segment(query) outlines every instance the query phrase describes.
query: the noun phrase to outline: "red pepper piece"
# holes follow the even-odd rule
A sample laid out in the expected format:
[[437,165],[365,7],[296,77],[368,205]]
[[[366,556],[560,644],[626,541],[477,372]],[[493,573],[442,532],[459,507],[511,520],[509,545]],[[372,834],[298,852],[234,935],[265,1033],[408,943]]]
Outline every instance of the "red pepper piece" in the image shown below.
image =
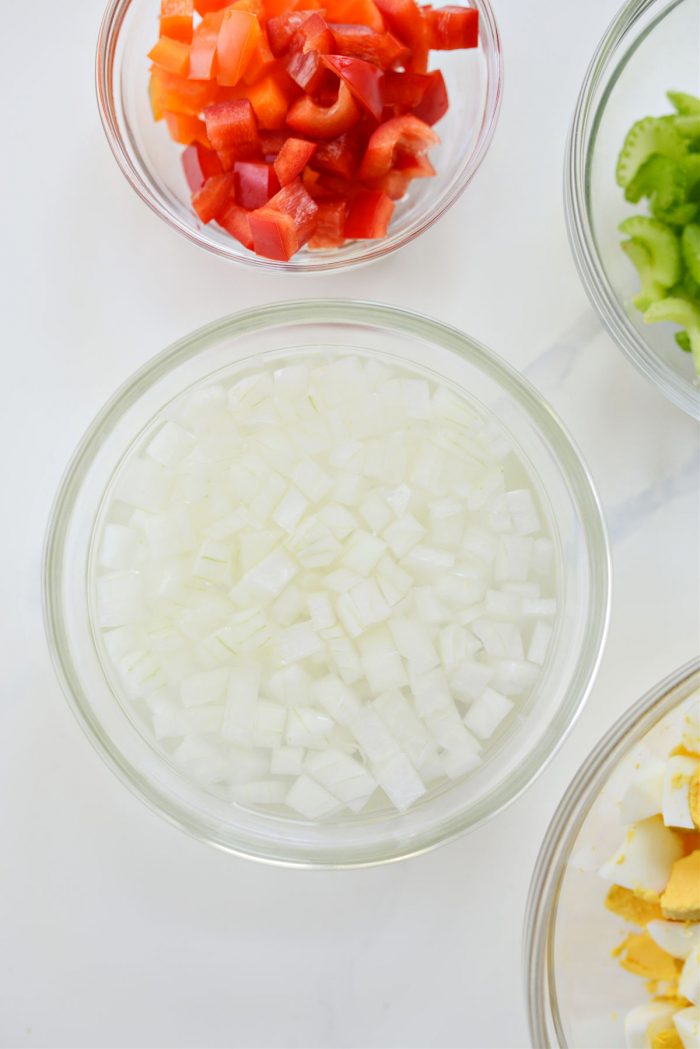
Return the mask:
[[376,66],[364,60],[337,55],[324,56],[322,60],[326,66],[334,72],[347,84],[354,96],[378,121],[382,118],[383,104],[381,92],[382,71]]
[[388,70],[399,64],[403,64],[410,54],[409,49],[390,33],[376,33],[365,25],[351,25],[334,23],[329,26],[335,42],[335,47],[331,49],[337,53],[350,57],[360,58],[373,63],[383,69]]
[[190,54],[189,78],[199,80],[212,80],[217,74],[217,42],[219,30],[223,19],[223,11],[206,14],[194,32]]
[[239,161],[234,164],[234,182],[236,203],[249,211],[263,206],[278,192],[280,185],[278,178],[272,165],[262,162]]
[[161,0],[160,15],[160,35],[187,43],[191,42],[193,30],[193,0]]
[[360,115],[350,90],[345,81],[341,79],[336,99],[332,105],[325,107],[318,104],[307,95],[293,103],[287,115],[287,125],[302,135],[314,138],[333,138],[348,130],[357,123]]
[[366,26],[375,32],[382,33],[385,28],[384,20],[380,11],[374,0],[325,0],[323,5],[327,11],[328,21],[341,24],[350,24]]
[[280,186],[286,186],[301,174],[317,149],[317,144],[305,140],[290,137],[286,139],[274,162],[274,167]]
[[422,154],[412,155],[407,153],[398,157],[395,166],[393,170],[410,179],[418,178],[431,177],[436,174],[434,167],[426,156]]
[[392,32],[405,44],[411,49],[411,57],[406,63],[406,67],[410,72],[425,73],[427,69],[428,47],[428,28],[420,9],[413,0],[376,0],[378,6],[385,18]]
[[430,75],[425,75],[403,72],[386,72],[381,86],[384,105],[405,107],[409,111],[421,103],[431,82]]
[[188,184],[192,192],[196,192],[207,179],[224,172],[217,154],[213,151],[203,146],[200,142],[196,142],[185,149],[182,155],[182,164]]
[[214,82],[204,81],[193,81],[176,75],[159,68],[153,68],[151,75],[151,99],[154,110],[159,109],[162,115],[165,111],[185,115],[198,116],[204,108],[212,103],[217,93],[217,87]]
[[206,147],[210,146],[206,133],[206,128],[203,122],[196,117],[181,114],[165,113],[165,120],[170,136],[174,141],[187,146],[196,141]]
[[268,36],[266,30],[261,27],[261,33],[256,50],[249,61],[242,79],[245,84],[249,85],[253,84],[269,72],[275,62],[275,57],[270,49]]
[[257,16],[251,12],[230,7],[225,10],[217,41],[217,57],[218,69],[217,78],[220,85],[227,86],[235,86],[241,79],[255,51],[261,36],[261,28]]
[[289,103],[288,94],[275,75],[269,74],[253,85],[249,86],[246,90],[247,96],[254,110],[260,128],[268,130],[275,130],[280,128],[284,125]]
[[287,139],[288,135],[286,131],[282,130],[278,131],[270,130],[260,130],[260,142],[262,153],[266,160],[274,159],[278,155]]
[[429,49],[442,50],[448,50],[474,48],[478,46],[479,28],[479,13],[477,9],[454,6],[448,6],[441,8],[424,10],[423,14],[427,27],[428,43]]
[[304,187],[300,179],[297,179],[281,189],[267,204],[267,208],[284,214],[292,219],[300,247],[312,236],[316,226],[317,206]]
[[209,140],[213,148],[218,151],[234,151],[243,147],[259,146],[258,127],[254,110],[248,98],[216,103],[205,108],[203,113]]
[[253,239],[251,231],[248,212],[236,202],[229,202],[217,219],[218,223],[222,227],[249,250],[253,248]]
[[255,253],[261,256],[280,261],[288,261],[299,248],[299,244],[294,224],[290,216],[266,207],[248,214],[248,220]]
[[428,84],[422,99],[413,109],[413,114],[427,124],[431,126],[438,122],[445,114],[449,107],[447,90],[442,73],[438,70],[427,74]]
[[203,17],[209,13],[219,11],[228,6],[231,0],[194,0],[194,9]]
[[320,143],[312,159],[312,166],[317,170],[351,179],[355,174],[359,166],[364,150],[364,141],[354,128],[334,139]]
[[345,225],[348,209],[347,201],[324,201],[318,204],[316,231],[308,243],[308,247],[312,250],[324,250],[342,246],[345,240]]
[[190,62],[190,46],[185,42],[162,36],[147,55],[155,65],[180,76],[187,76]]
[[193,194],[192,203],[195,210],[203,223],[207,223],[213,220],[222,212],[232,195],[234,187],[233,173],[226,173],[209,178],[198,191]]
[[345,236],[349,239],[379,239],[386,236],[390,220],[394,210],[394,204],[387,194],[380,191],[368,191],[360,194],[351,202],[345,226]]
[[379,178],[396,166],[396,160],[401,154],[408,153],[414,156],[424,153],[433,145],[439,143],[439,138],[429,126],[411,114],[394,117],[378,127],[370,137],[359,171],[359,178]]
[[279,58],[289,46],[295,33],[311,15],[308,11],[290,11],[289,13],[270,18],[266,25],[271,52]]

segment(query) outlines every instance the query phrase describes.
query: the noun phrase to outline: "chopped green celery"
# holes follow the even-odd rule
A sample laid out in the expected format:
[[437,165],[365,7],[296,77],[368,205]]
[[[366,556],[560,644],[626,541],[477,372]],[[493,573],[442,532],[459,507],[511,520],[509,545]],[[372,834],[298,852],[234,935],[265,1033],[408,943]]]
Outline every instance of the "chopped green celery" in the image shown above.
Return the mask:
[[700,375],[700,305],[696,305],[683,298],[666,297],[653,302],[644,313],[644,322],[648,324],[666,321],[677,324],[686,330],[690,349],[697,374]]
[[691,352],[690,340],[687,331],[682,330],[677,332],[674,337],[677,344],[684,352]]
[[634,124],[628,133],[618,158],[616,170],[617,183],[624,188],[628,186],[644,162],[654,154],[660,154],[679,161],[684,155],[687,149],[687,143],[670,121],[676,118],[663,118],[647,117]]
[[685,139],[694,139],[700,137],[700,113],[689,115],[678,115],[670,118],[673,122],[675,128]]
[[641,285],[640,291],[632,300],[636,308],[643,312],[654,302],[664,297],[667,292],[667,288],[656,280],[654,275],[655,271],[651,255],[645,246],[639,240],[629,240],[622,242],[621,247],[637,270]]
[[695,218],[697,207],[694,203],[687,203],[687,187],[688,179],[684,164],[655,153],[645,161],[625,190],[625,198],[632,203],[637,203],[643,197],[647,197],[652,215],[661,221],[669,224],[683,226]]
[[690,224],[685,227],[681,236],[681,248],[682,258],[686,268],[690,276],[697,286],[700,282],[700,225]]
[[700,204],[700,154],[688,154],[683,160],[683,168],[686,176],[687,194],[689,200],[693,200]]
[[681,279],[682,270],[679,238],[671,228],[658,220],[647,217],[634,215],[628,218],[619,225],[619,230],[644,246],[650,255],[653,279],[668,289]]
[[700,99],[692,95],[686,93],[673,91],[668,91],[667,96],[670,101],[679,114],[686,115],[700,114]]

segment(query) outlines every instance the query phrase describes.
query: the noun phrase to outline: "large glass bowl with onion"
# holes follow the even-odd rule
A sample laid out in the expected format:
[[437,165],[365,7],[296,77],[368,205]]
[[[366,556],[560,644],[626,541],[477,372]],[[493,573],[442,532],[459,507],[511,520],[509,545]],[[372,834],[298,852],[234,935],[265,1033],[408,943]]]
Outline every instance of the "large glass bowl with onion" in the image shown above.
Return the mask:
[[544,767],[574,722],[594,679],[608,625],[609,555],[599,504],[585,466],[566,432],[539,394],[498,357],[455,329],[398,309],[354,302],[311,301],[247,311],[201,329],[168,348],[126,383],[98,415],[75,454],[56,499],[46,542],[44,582],[46,628],[57,672],[74,712],[102,756],[139,797],[189,833],[232,852],[281,864],[332,867],[375,864],[419,853],[480,824],[514,799]]
[[617,226],[630,215],[647,213],[643,202],[634,206],[626,201],[623,190],[616,182],[616,160],[631,127],[645,117],[672,113],[667,91],[687,92],[697,95],[700,78],[698,43],[700,36],[700,7],[695,0],[628,0],[606,31],[587,71],[572,120],[565,163],[565,206],[570,241],[575,261],[586,292],[613,339],[631,361],[672,402],[696,418],[700,417],[700,390],[691,354],[680,350],[673,336],[678,329],[671,323],[646,324],[632,300],[639,291],[639,274],[619,246],[624,238]]
[[157,33],[158,0],[110,0],[102,23],[97,52],[96,80],[99,108],[107,139],[119,166],[136,192],[164,221],[198,245],[222,257],[260,269],[298,273],[327,272],[385,257],[430,228],[454,203],[470,183],[485,156],[495,130],[502,94],[502,61],[499,34],[489,0],[473,0],[480,19],[480,46],[469,50],[434,52],[430,66],[442,70],[449,97],[449,110],[436,127],[441,141],[429,154],[437,175],[430,178],[414,179],[406,196],[397,202],[387,236],[378,240],[355,240],[340,248],[314,251],[303,248],[286,263],[256,256],[214,223],[202,224],[191,207],[191,194],[181,164],[182,149],[169,138],[164,122],[154,122],[148,93],[149,55]]
[[[626,712],[602,739],[579,770],[560,803],[541,848],[530,889],[524,937],[524,963],[532,1044],[541,1047],[601,1049],[651,1043],[655,1034],[674,1032],[673,1014],[687,1009],[689,1002],[653,1003],[643,977],[620,965],[621,955],[613,956],[623,937],[644,931],[605,906],[612,883],[623,880],[624,850],[617,852],[620,842],[634,843],[634,832],[626,832],[626,807],[640,801],[638,786],[653,763],[663,773],[671,754],[680,755],[675,760],[697,765],[697,759],[683,758],[685,734],[693,734],[692,752],[697,754],[700,725],[700,660],[696,658],[666,677]],[[674,786],[675,775],[679,776],[678,786],[688,794],[688,785],[676,771],[664,780],[664,793]],[[669,923],[659,920],[648,927],[658,939]],[[679,921],[676,927],[690,935],[692,927]],[[681,1044],[676,1037],[658,1044]],[[644,1030],[656,1021],[656,1031]],[[651,992],[664,993],[659,985]],[[681,973],[681,960],[674,967]]]

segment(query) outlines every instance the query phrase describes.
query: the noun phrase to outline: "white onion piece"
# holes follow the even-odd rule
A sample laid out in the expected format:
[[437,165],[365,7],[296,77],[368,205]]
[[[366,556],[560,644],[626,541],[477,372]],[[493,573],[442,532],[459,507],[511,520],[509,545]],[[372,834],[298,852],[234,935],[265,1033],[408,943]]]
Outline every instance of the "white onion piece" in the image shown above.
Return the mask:
[[540,500],[496,420],[486,420],[457,393],[400,370],[348,356],[298,361],[196,388],[169,409],[118,473],[98,544],[94,603],[106,653],[127,696],[140,702],[151,735],[188,777],[239,805],[286,810],[310,821],[391,807],[403,813],[435,786],[463,776],[488,757],[488,740],[508,722],[545,667],[557,618],[553,543],[544,530]]

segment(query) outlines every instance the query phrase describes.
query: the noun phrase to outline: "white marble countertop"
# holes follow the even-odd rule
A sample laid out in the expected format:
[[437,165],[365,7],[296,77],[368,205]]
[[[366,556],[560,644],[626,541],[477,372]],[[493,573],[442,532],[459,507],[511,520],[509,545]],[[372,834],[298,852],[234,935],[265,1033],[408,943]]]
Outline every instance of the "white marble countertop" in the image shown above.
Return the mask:
[[[372,268],[315,279],[261,277],[205,254],[165,227],[137,198],[115,166],[99,126],[92,86],[93,51],[102,5],[89,0],[52,4],[5,4],[1,50],[5,78],[19,103],[4,106],[2,289],[3,338],[1,573],[6,606],[1,635],[3,701],[0,705],[0,1044],[4,1046],[519,1047],[529,1045],[521,973],[521,928],[530,873],[549,818],[578,765],[622,710],[698,649],[698,451],[695,425],[660,396],[616,350],[588,304],[571,261],[561,207],[562,158],[567,126],[587,61],[617,7],[617,0],[494,2],[505,44],[506,90],[500,125],[484,165],[460,203],[425,237]],[[608,644],[596,686],[575,729],[550,766],[518,802],[481,830],[419,859],[362,872],[317,873],[273,869],[230,857],[187,838],[133,798],[101,762],[71,715],[52,672],[40,622],[39,559],[49,503],[74,446],[98,407],[131,372],[178,335],[239,307],[302,295],[368,297],[430,313],[464,329],[525,371],[565,420],[591,468],[605,506],[614,557],[614,603]]]

